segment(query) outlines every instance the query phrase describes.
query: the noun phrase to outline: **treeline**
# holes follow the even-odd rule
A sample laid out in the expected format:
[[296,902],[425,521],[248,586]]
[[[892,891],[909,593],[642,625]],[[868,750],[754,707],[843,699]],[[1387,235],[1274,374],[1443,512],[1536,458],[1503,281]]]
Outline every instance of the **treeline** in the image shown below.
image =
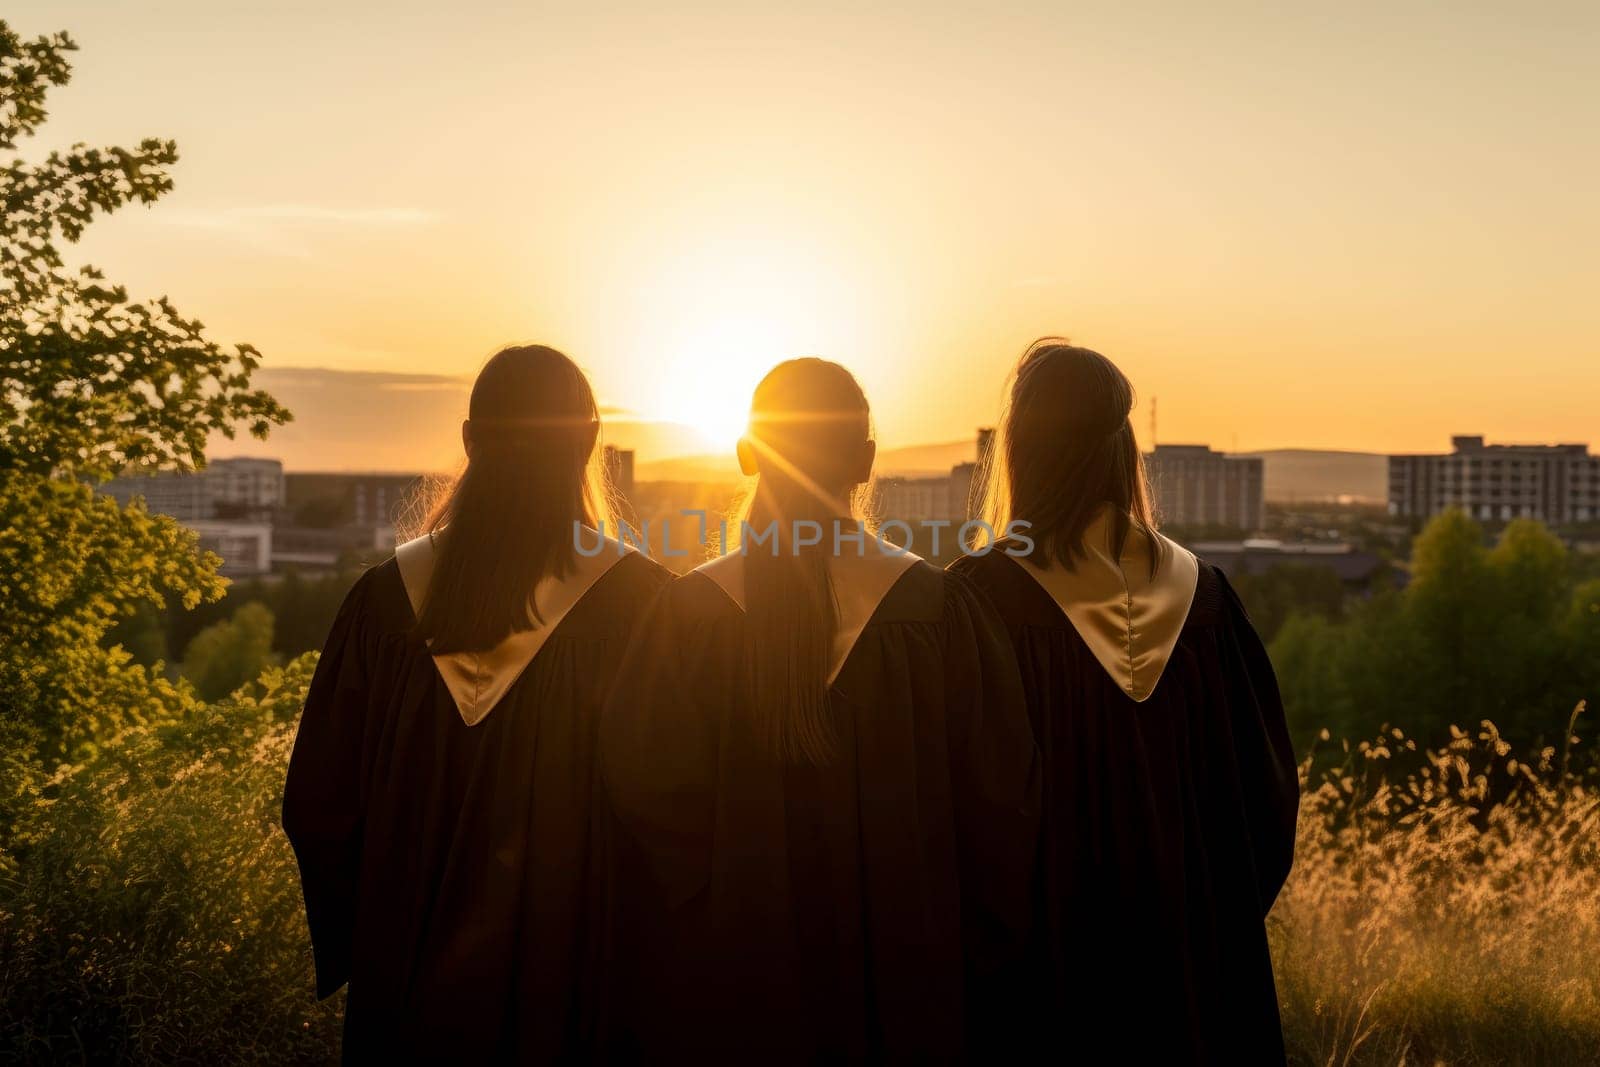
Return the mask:
[[292,570],[279,578],[233,582],[221,599],[200,603],[191,609],[174,600],[161,607],[143,601],[107,635],[106,643],[127,649],[135,662],[150,667],[164,663],[168,674],[188,679],[203,700],[218,700],[255,678],[267,667],[282,664],[305,652],[319,650],[343,600],[363,569],[353,562],[332,573],[305,576]]
[[1594,696],[1600,684],[1600,558],[1572,552],[1537,520],[1514,520],[1491,541],[1481,526],[1458,510],[1434,518],[1413,542],[1409,581],[1401,588],[1379,588],[1367,599],[1332,603],[1325,588],[1289,610],[1268,646],[1300,750],[1324,727],[1337,736],[1370,736],[1387,723],[1432,743],[1446,738],[1450,724],[1474,725],[1490,719],[1516,743],[1561,745],[1570,712],[1580,699]]

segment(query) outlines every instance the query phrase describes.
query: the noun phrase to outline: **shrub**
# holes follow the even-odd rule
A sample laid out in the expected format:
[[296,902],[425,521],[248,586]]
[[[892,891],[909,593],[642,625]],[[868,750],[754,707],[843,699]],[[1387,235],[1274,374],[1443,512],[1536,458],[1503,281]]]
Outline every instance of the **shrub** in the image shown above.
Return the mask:
[[282,783],[296,720],[315,657],[305,656],[176,724],[134,728],[106,746],[95,764],[61,773],[34,804],[0,875],[0,1059],[43,1063],[63,1060],[232,1063],[333,1060],[337,1055],[341,997],[315,1003],[310,952],[293,856],[279,826]]
[[[238,1062],[332,1061],[338,1054],[342,996],[315,1003],[309,946],[293,857],[279,827],[280,789],[313,656],[307,655],[174,724],[137,726],[102,746],[96,762],[57,773],[45,782],[0,861],[0,1061]],[[1287,1044],[1296,1064],[1600,1064],[1600,768],[1576,757],[1571,726],[1562,744],[1518,756],[1490,722],[1430,752],[1394,728],[1367,742],[1332,746],[1332,768],[1314,775],[1315,751],[1302,764],[1305,789],[1294,871],[1268,920]]]

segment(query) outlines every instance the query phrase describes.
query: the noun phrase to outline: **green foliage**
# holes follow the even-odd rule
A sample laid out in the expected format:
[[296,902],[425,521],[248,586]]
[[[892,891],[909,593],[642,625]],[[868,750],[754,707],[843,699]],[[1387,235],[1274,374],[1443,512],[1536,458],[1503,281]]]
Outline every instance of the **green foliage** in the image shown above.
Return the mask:
[[1301,739],[1325,725],[1340,733],[1367,733],[1383,722],[1404,722],[1421,738],[1439,740],[1450,722],[1491,719],[1520,741],[1557,736],[1561,728],[1560,708],[1571,706],[1600,681],[1600,610],[1588,611],[1600,594],[1600,584],[1573,585],[1573,569],[1565,546],[1538,522],[1522,519],[1507,525],[1492,548],[1486,547],[1483,529],[1458,510],[1431,520],[1414,541],[1411,582],[1401,592],[1381,594],[1352,608],[1343,621],[1316,623],[1291,618],[1270,645],[1292,724]]
[[[130,468],[189,468],[203,466],[205,442],[212,432],[231,436],[240,422],[258,437],[289,416],[267,393],[248,389],[258,355],[248,344],[226,350],[204,338],[202,323],[183,317],[165,297],[138,303],[92,268],[66,269],[57,241],[76,242],[93,219],[132,202],[149,204],[173,188],[169,172],[177,157],[173,142],[147,138],[135,149],[74,146],[33,165],[14,157],[4,164],[0,195],[0,401],[0,470],[105,479]],[[0,21],[0,82],[8,107],[0,107],[0,150],[15,152],[18,141],[34,134],[45,118],[48,89],[67,83],[71,71],[65,55],[76,47],[64,33],[25,42]]]
[[1565,643],[1582,659],[1586,658],[1590,660],[1600,655],[1600,579],[1592,579],[1581,584],[1575,589],[1563,621]]
[[149,603],[141,603],[111,629],[103,640],[106,645],[119,645],[126,649],[133,662],[147,667],[163,664],[170,658],[170,645],[167,639],[167,629],[164,612]]
[[[1348,658],[1339,646],[1346,638],[1346,632],[1327,618],[1309,614],[1293,614],[1286,621],[1271,644],[1270,653],[1286,709],[1313,709],[1328,722],[1342,722],[1349,718],[1347,703],[1349,695],[1338,665]],[[1301,750],[1304,738],[1296,737],[1296,750]]]
[[199,552],[195,535],[167,517],[148,514],[138,501],[125,508],[77,482],[15,472],[0,472],[0,705],[0,715],[14,723],[28,723],[38,732],[34,757],[48,764],[87,757],[97,738],[114,735],[120,728],[180,715],[192,703],[185,689],[138,665],[121,648],[102,648],[102,639],[117,620],[143,604],[160,605],[168,595],[191,605],[223,591],[214,556]]
[[292,853],[279,828],[282,783],[300,706],[316,657],[308,656],[268,673],[227,700],[176,723],[135,728],[104,748],[100,761],[61,773],[23,815],[15,849],[0,853],[0,1059],[7,1062],[106,1061],[150,1063],[330,1062],[337,1057],[341,997],[316,1004],[309,942]]
[[177,717],[191,709],[191,695],[105,640],[109,628],[142,605],[172,600],[190,607],[222,594],[214,556],[198,554],[194,537],[170,520],[96,496],[85,483],[135,467],[189,468],[203,464],[206,438],[244,423],[257,435],[289,417],[268,395],[248,389],[256,354],[245,345],[228,352],[203,338],[201,324],[181,317],[165,299],[137,304],[91,269],[68,270],[57,243],[77,241],[93,218],[133,202],[149,204],[171,188],[172,143],[148,139],[135,149],[72,147],[30,165],[13,153],[46,120],[46,94],[69,79],[72,41],[63,33],[25,41],[0,21],[0,151],[13,154],[0,167],[0,512],[0,734],[22,750],[6,757],[24,764],[0,796],[0,817],[36,787],[38,777],[59,761],[88,759],[97,743],[132,725]]
[[1327,619],[1337,619],[1342,615],[1346,596],[1343,581],[1331,567],[1279,562],[1259,575],[1241,574],[1230,580],[1245,606],[1253,623],[1264,640],[1270,642],[1294,613],[1312,614]]
[[[227,620],[241,605],[254,602],[264,605],[274,616],[272,651],[286,658],[320,648],[346,595],[363,570],[351,567],[332,573],[307,577],[291,570],[280,580],[251,579],[232,583],[223,599],[202,604],[190,611],[173,604],[161,617],[166,647],[183,650],[205,628]],[[132,620],[123,621],[129,627],[131,632]]]
[[248,602],[241,605],[230,620],[214,624],[199,633],[186,649],[181,667],[181,675],[192,683],[203,700],[214,701],[237,689],[277,662],[272,652],[274,621],[271,611],[259,602]]

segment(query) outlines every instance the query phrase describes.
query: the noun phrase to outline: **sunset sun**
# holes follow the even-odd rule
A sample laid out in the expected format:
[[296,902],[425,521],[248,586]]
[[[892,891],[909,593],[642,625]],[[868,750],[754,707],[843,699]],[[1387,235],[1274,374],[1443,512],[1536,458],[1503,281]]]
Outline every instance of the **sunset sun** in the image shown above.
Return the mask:
[[773,321],[755,316],[727,316],[712,319],[671,346],[675,350],[674,373],[664,382],[655,415],[659,418],[688,426],[700,436],[708,449],[730,452],[745,429],[752,392],[760,377],[778,361],[801,353],[787,351],[782,331]]

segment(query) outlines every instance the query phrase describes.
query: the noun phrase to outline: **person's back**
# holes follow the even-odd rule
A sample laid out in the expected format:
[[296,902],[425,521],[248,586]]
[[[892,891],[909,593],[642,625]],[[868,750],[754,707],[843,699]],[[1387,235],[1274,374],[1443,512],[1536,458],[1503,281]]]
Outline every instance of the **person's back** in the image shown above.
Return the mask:
[[636,621],[669,577],[657,564],[610,542],[592,556],[576,550],[574,523],[597,525],[603,516],[584,472],[594,445],[594,404],[577,368],[549,349],[513,349],[490,362],[474,391],[467,470],[426,534],[359,579],[339,613],[306,702],[285,789],[284,823],[300,862],[321,996],[349,982],[344,1045],[347,1060],[390,1054],[403,1058],[544,1059],[581,1055],[587,1050],[596,943],[591,921],[602,893],[594,772],[599,713]]
[[1281,1062],[1284,1054],[1263,920],[1290,869],[1298,798],[1297,772],[1272,671],[1261,643],[1223,575],[1156,531],[1143,492],[1143,474],[1126,416],[1132,396],[1119,372],[1095,353],[1054,345],[1026,356],[995,449],[988,520],[997,529],[1031,522],[1025,536],[951,565],[984,592],[1003,619],[1015,649],[1042,760],[1044,787],[1035,943],[1036,1035],[1044,1048],[1058,1052],[1081,1043],[1073,1018],[1124,1036],[1128,1058],[1161,1062]]
[[[763,569],[792,564],[788,526],[780,521],[778,545],[749,545],[673,582],[646,622],[606,714],[602,737],[604,779],[618,825],[617,970],[614,1056],[654,1059],[684,1056],[769,1061],[958,1059],[983,1038],[994,996],[1023,945],[1036,826],[1035,757],[1011,652],[990,611],[964,581],[866,538],[834,548],[832,521],[847,510],[836,503],[871,467],[830,471],[771,430],[766,444],[834,499],[807,513],[792,496],[764,512],[759,485],[751,526],[764,531],[769,513],[823,523],[818,569],[775,579]],[[812,580],[831,610],[810,645],[809,674],[785,674],[800,659],[785,637],[805,619],[805,589],[775,596],[774,585]],[[797,681],[809,686],[799,722],[783,697]],[[753,425],[776,401],[759,389]],[[753,464],[770,490],[774,465]],[[856,445],[866,440],[865,402],[860,417]]]

